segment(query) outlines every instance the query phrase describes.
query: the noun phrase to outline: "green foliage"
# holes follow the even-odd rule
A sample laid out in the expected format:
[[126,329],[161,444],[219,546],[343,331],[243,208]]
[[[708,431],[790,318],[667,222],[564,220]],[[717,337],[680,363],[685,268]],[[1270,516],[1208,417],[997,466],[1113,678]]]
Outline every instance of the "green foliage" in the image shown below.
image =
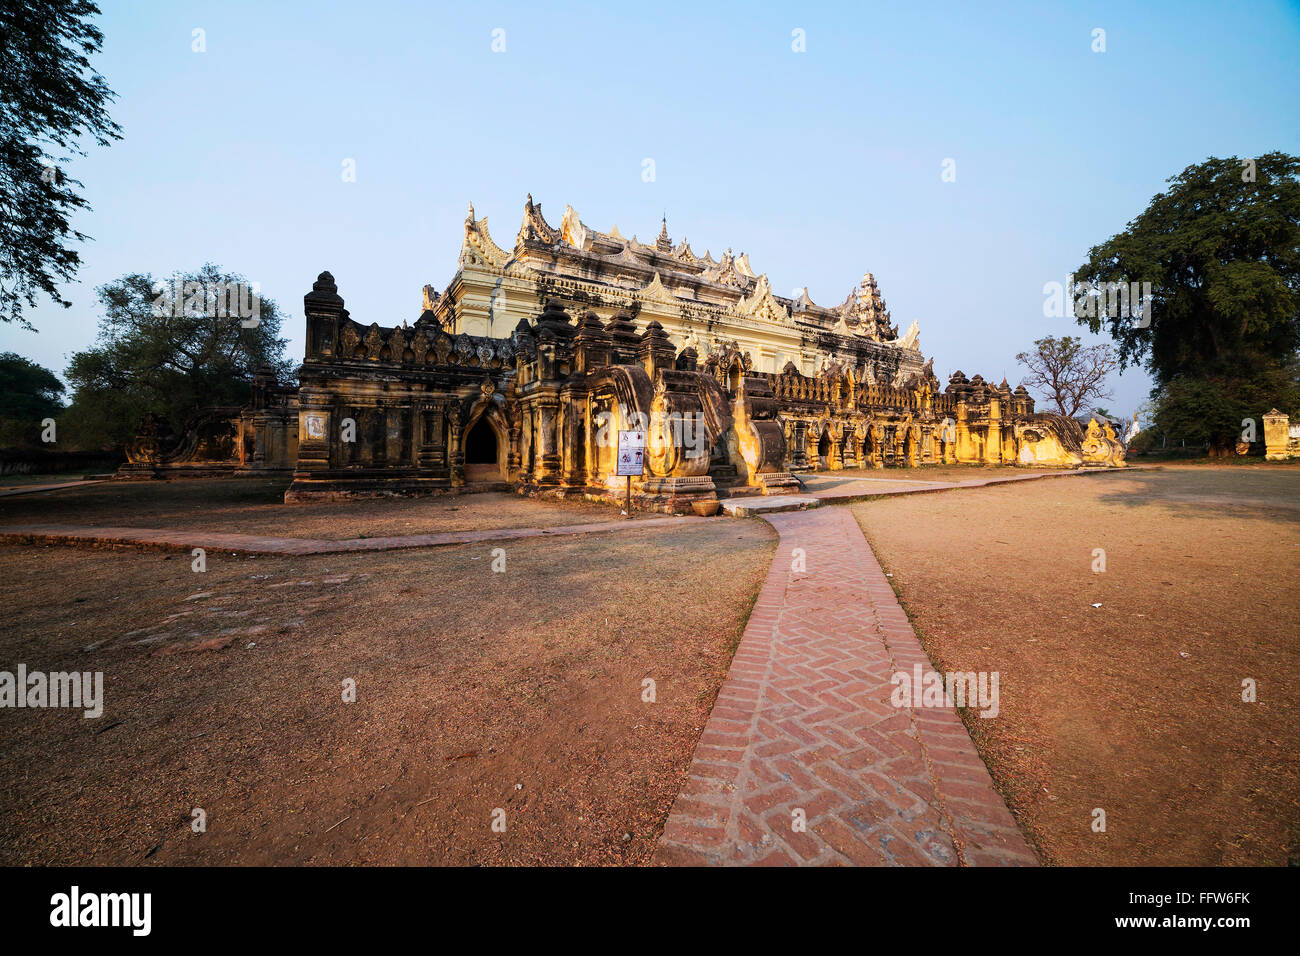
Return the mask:
[[62,396],[66,387],[53,372],[13,352],[0,353],[0,417],[23,420],[39,420],[56,415],[63,410]]
[[103,34],[88,22],[100,10],[88,0],[0,0],[0,320],[32,327],[23,316],[24,307],[35,307],[39,292],[66,307],[71,305],[58,294],[58,283],[71,281],[80,263],[79,255],[65,244],[70,240],[79,241],[89,238],[69,226],[69,215],[88,204],[76,190],[82,183],[68,177],[61,168],[73,155],[86,155],[77,143],[86,135],[102,146],[121,138],[120,127],[110,119],[104,107],[116,97],[99,74],[92,69],[87,55],[100,51]]
[[0,447],[35,445],[40,442],[41,422],[47,418],[56,418],[63,410],[62,394],[66,388],[53,372],[13,352],[0,353]]
[[1080,315],[1076,304],[1076,321],[1096,332],[1106,327],[1118,346],[1121,365],[1144,364],[1161,387],[1181,375],[1231,377],[1243,365],[1253,368],[1269,361],[1284,362],[1300,348],[1300,159],[1276,151],[1252,160],[1210,158],[1170,179],[1171,188],[1157,195],[1125,231],[1090,250],[1088,261],[1075,271],[1076,280],[1099,285],[1109,282],[1152,282],[1153,298],[1149,328],[1140,328],[1127,316]]
[[1273,406],[1294,413],[1297,405],[1296,355],[1300,345],[1300,158],[1275,151],[1253,160],[1211,158],[1182,171],[1121,234],[1090,250],[1088,261],[1076,271],[1076,278],[1095,287],[1110,283],[1152,282],[1153,300],[1141,323],[1126,315],[1084,314],[1075,302],[1076,320],[1096,332],[1106,327],[1118,346],[1121,365],[1142,364],[1152,373],[1154,410],[1146,424],[1169,443],[1207,445],[1215,454],[1233,449],[1243,430],[1242,420],[1255,418],[1258,437],[1261,416]]
[[[241,275],[224,273],[207,263],[198,273],[178,274],[157,284],[151,275],[129,274],[96,290],[105,311],[94,347],[73,354],[65,374],[75,389],[72,404],[62,421],[76,445],[85,448],[117,446],[131,439],[141,417],[150,411],[163,415],[177,431],[191,415],[208,406],[240,406],[248,400],[250,379],[259,368],[270,367],[279,381],[288,382],[293,364],[284,356],[285,339],[279,337],[282,317],[273,299],[260,298],[258,325],[248,328],[232,308],[221,309],[210,290],[245,282]],[[175,280],[195,285],[174,303],[168,296]]]
[[1294,417],[1300,409],[1300,366],[1293,362],[1285,366],[1265,365],[1248,374],[1223,375],[1199,377],[1181,376],[1162,387],[1155,395],[1154,428],[1168,436],[1169,440],[1208,446],[1213,453],[1224,453],[1233,449],[1243,431],[1245,420],[1254,419],[1256,441],[1263,441],[1263,415],[1274,406]]
[[1159,449],[1161,434],[1147,423],[1149,427],[1144,427],[1132,438],[1127,447],[1128,456],[1138,456],[1148,454],[1155,450]]

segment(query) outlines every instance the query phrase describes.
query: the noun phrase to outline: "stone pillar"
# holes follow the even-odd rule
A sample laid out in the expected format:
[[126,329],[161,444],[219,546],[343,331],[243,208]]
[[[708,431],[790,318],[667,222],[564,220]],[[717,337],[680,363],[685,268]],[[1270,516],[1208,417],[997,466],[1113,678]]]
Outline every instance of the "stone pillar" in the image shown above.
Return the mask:
[[990,401],[989,408],[987,434],[985,446],[985,460],[990,463],[1002,464],[1001,408],[998,397],[992,397]]
[[262,467],[269,456],[267,451],[268,427],[268,416],[264,413],[255,413],[252,418],[253,447],[252,462],[253,467]]
[[1263,423],[1266,460],[1283,460],[1290,457],[1289,448],[1289,416],[1274,408],[1263,416]]
[[307,331],[305,358],[309,361],[316,359],[332,359],[338,354],[340,330],[347,323],[349,314],[344,305],[344,300],[339,295],[332,275],[327,271],[320,274],[311,291],[304,296],[304,308]]
[[325,393],[303,389],[300,394],[299,429],[299,442],[295,477],[312,478],[312,472],[327,471],[330,466],[330,447],[336,436],[332,433],[335,426],[329,402],[331,397]]
[[571,487],[585,487],[588,479],[587,454],[587,425],[585,412],[588,403],[585,391],[580,389],[565,390],[561,398],[562,406],[566,413],[562,415],[564,436],[562,453],[563,463],[562,484]]
[[957,402],[956,418],[954,458],[956,462],[965,463],[974,462],[979,460],[974,450],[974,442],[970,433],[969,416],[969,409],[964,399]]
[[558,434],[560,405],[556,398],[548,397],[540,400],[538,404],[537,466],[534,478],[536,483],[542,485],[557,484],[561,476],[561,459]]
[[587,310],[579,319],[577,334],[574,340],[574,372],[583,373],[610,364],[609,359],[611,338],[595,313]]
[[508,438],[507,479],[512,480],[519,474],[522,460],[522,425],[517,404],[512,410],[508,405]]
[[637,357],[652,382],[656,380],[657,372],[662,369],[672,370],[675,359],[675,350],[662,326],[653,320],[648,323],[638,346]]
[[445,442],[445,405],[442,401],[423,402],[419,407],[417,464],[423,469],[430,470],[444,466],[446,449]]
[[448,436],[447,455],[452,486],[459,488],[465,484],[464,455],[462,446],[460,429],[461,423],[461,411],[459,401],[450,405],[447,410]]
[[797,419],[793,424],[793,463],[795,468],[806,469],[809,465],[807,450],[807,422]]
[[854,430],[851,424],[846,424],[843,430],[842,446],[843,450],[841,457],[842,467],[849,469],[855,468],[858,464],[854,439]]

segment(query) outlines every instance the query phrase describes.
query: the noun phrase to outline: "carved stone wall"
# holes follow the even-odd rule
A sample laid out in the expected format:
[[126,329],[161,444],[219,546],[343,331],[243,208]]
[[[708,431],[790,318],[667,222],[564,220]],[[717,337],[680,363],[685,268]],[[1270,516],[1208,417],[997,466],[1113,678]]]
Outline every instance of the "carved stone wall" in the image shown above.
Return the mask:
[[816,376],[804,376],[790,363],[779,373],[755,372],[751,355],[732,342],[711,351],[701,362],[694,348],[677,349],[656,319],[639,326],[629,310],[603,321],[590,309],[575,317],[555,298],[531,319],[521,319],[508,339],[449,333],[428,309],[413,326],[362,326],[351,319],[329,273],[323,273],[305,299],[308,351],[301,371],[297,468],[285,500],[511,488],[526,494],[617,498],[626,485],[616,474],[614,451],[619,429],[647,430],[646,473],[631,484],[643,507],[679,512],[719,494],[778,493],[798,487],[793,471],[869,467],[907,467],[944,462],[1000,462],[1039,465],[1122,462],[1123,449],[1110,433],[1035,412],[1028,393],[955,374],[943,393],[928,364],[905,377],[830,360]]

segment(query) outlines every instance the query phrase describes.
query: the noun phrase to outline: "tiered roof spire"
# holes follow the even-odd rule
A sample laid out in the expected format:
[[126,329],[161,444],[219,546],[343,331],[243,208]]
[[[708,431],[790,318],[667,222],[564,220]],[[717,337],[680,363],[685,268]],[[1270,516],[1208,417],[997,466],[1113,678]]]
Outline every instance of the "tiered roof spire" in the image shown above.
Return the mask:
[[666,223],[666,211],[661,221],[661,230],[656,240],[656,249],[661,252],[671,254],[673,250],[673,245],[667,232]]

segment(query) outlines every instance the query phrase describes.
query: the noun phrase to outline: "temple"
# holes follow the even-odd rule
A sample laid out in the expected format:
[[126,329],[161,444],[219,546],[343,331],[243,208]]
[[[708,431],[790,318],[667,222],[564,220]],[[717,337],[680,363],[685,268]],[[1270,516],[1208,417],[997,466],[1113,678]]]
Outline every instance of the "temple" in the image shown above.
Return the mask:
[[500,248],[470,206],[457,271],[442,293],[426,285],[418,317],[389,327],[353,320],[330,272],[322,273],[304,298],[306,348],[297,391],[257,382],[249,408],[210,415],[169,449],[159,444],[156,425],[129,449],[126,470],[136,475],[227,469],[238,473],[293,472],[286,500],[499,489],[558,496],[613,497],[623,491],[614,460],[619,429],[646,429],[645,472],[631,484],[640,508],[678,513],[720,497],[795,491],[800,471],[981,462],[1034,466],[1123,465],[1124,448],[1110,427],[1037,412],[1027,391],[955,372],[943,389],[921,352],[916,321],[900,337],[870,272],[837,306],[818,306],[805,291],[795,300],[774,294],[766,274],[755,274],[745,253],[700,254],[669,236],[665,219],[653,244],[586,226],[570,206],[554,228],[529,196],[512,250]]

